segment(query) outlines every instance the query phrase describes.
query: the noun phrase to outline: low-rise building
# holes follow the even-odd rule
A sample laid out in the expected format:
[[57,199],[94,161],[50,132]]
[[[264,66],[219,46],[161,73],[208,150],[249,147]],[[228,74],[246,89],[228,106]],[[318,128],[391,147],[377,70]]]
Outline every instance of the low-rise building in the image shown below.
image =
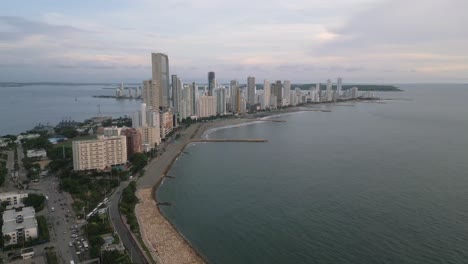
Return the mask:
[[127,163],[127,151],[126,136],[121,136],[109,137],[101,136],[94,140],[73,141],[72,147],[73,149],[73,160],[74,170],[80,171],[81,170],[103,170],[110,167],[120,165]]
[[46,150],[42,149],[35,149],[31,150],[27,150],[26,156],[29,158],[47,158],[47,154]]
[[5,211],[2,216],[3,220],[2,233],[4,237],[4,242],[5,246],[13,245],[17,244],[22,241],[27,241],[38,237],[38,226],[37,221],[35,215],[35,211],[33,207],[23,207],[25,208],[14,209]]
[[24,193],[8,192],[3,192],[5,193],[0,193],[0,203],[5,202],[9,202],[11,206],[12,205],[16,205],[21,203],[22,199],[23,199],[28,197],[28,193]]

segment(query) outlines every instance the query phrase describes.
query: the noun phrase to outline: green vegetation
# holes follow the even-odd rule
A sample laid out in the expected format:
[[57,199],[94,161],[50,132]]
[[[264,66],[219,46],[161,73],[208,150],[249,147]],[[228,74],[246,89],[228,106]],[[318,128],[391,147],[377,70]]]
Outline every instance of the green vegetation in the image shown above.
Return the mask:
[[142,169],[146,166],[148,162],[148,158],[146,154],[142,153],[135,153],[130,159],[130,160],[132,163],[132,169],[133,173],[135,173]]
[[82,135],[84,136],[79,136],[75,137],[71,140],[64,141],[54,145],[54,148],[60,148],[61,151],[62,149],[62,147],[69,148],[70,148],[71,151],[72,146],[72,142],[75,141],[85,140],[96,139],[96,136],[94,135]]
[[67,126],[63,127],[59,127],[55,128],[55,132],[60,135],[62,135],[69,139],[77,137],[79,134],[74,126]]
[[56,254],[55,251],[48,249],[46,252],[46,259],[48,264],[59,264],[59,262]]
[[102,254],[102,263],[105,264],[131,264],[132,262],[130,260],[129,256],[126,254],[121,254],[117,251],[104,251]]
[[125,215],[127,219],[127,223],[130,227],[131,231],[138,235],[139,232],[139,227],[137,219],[135,215],[134,209],[136,204],[138,203],[138,199],[135,195],[136,188],[136,184],[133,180],[123,191],[122,194],[122,199],[120,203],[120,212]]
[[0,186],[2,186],[3,185],[8,174],[8,169],[6,168],[6,164],[4,162],[0,162]]
[[112,228],[110,224],[106,213],[105,215],[99,216],[95,215],[89,218],[86,227],[86,232],[88,239],[90,243],[90,255],[93,257],[99,257],[100,255],[102,244],[103,246],[105,242],[100,235],[112,232]]
[[23,199],[23,202],[25,206],[33,206],[36,212],[38,212],[42,210],[44,208],[45,204],[45,200],[46,200],[45,196],[32,193],[28,194],[28,197]]
[[82,210],[85,206],[88,208],[93,208],[104,199],[105,195],[110,193],[112,189],[118,186],[118,176],[112,176],[108,173],[97,173],[89,175],[85,175],[69,170],[63,170],[60,176],[61,178],[60,186],[61,190],[67,191],[73,196],[74,202],[73,207],[78,211]]
[[44,149],[47,151],[51,149],[53,145],[49,142],[48,137],[46,133],[42,133],[41,135],[40,133],[40,137],[33,139],[23,139],[21,140],[23,147],[24,151],[28,150],[29,149]]
[[49,232],[46,217],[44,216],[38,216],[36,217],[38,224],[38,230],[39,234],[38,241],[40,241],[42,244],[43,240],[45,242],[50,240]]

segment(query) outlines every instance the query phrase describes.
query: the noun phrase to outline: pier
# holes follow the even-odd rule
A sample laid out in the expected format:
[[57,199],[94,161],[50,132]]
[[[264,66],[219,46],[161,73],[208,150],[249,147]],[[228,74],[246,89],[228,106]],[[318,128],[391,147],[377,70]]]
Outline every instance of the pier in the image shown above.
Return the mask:
[[303,110],[299,110],[301,111],[305,111],[318,112],[331,112],[331,110],[316,109],[307,109]]
[[252,143],[263,142],[268,142],[268,140],[264,139],[192,139],[188,142],[194,143],[195,142],[248,142]]
[[286,122],[286,120],[271,119],[258,119],[258,121],[271,122]]

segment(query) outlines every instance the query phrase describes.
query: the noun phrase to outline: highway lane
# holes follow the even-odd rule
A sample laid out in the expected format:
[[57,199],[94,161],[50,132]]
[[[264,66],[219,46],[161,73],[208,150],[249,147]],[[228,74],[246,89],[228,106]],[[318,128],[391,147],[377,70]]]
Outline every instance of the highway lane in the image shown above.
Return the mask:
[[122,182],[121,184],[109,198],[108,204],[110,217],[115,230],[118,234],[121,240],[128,252],[132,259],[132,263],[143,264],[148,263],[145,258],[142,254],[137,245],[138,242],[134,240],[130,232],[126,227],[120,217],[118,205],[119,203],[122,191],[131,182],[127,181],[128,182]]

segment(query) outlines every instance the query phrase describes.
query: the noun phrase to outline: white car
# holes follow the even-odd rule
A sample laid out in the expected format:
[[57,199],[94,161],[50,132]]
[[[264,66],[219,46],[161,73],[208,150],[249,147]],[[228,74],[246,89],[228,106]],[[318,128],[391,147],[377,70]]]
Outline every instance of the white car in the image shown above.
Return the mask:
[[73,245],[73,243],[71,242],[69,242],[69,247],[72,247]]

